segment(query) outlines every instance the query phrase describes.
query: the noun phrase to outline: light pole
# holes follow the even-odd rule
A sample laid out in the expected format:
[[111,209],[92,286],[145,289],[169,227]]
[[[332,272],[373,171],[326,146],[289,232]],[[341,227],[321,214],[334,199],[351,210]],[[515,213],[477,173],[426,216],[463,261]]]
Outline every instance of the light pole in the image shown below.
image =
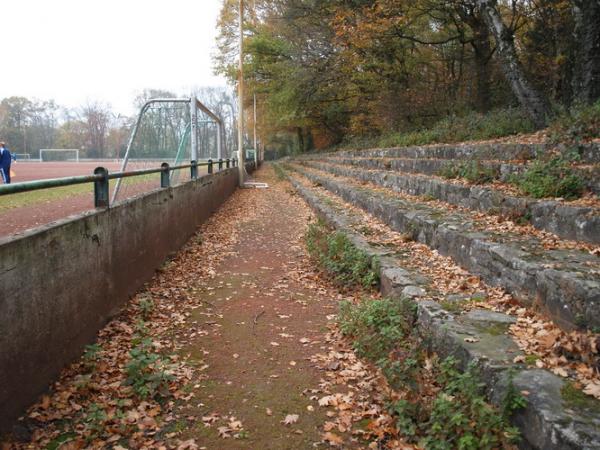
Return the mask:
[[253,130],[254,150],[255,168],[258,169],[258,157],[257,136],[257,122],[256,124],[257,119],[256,98],[256,93],[254,93],[253,96]]
[[238,94],[239,107],[238,132],[238,143],[239,181],[240,187],[243,187],[245,179],[244,180],[245,172],[245,157],[243,147],[243,100],[244,87],[243,85],[244,81],[243,66],[243,12],[244,4],[243,0],[239,0],[239,71]]

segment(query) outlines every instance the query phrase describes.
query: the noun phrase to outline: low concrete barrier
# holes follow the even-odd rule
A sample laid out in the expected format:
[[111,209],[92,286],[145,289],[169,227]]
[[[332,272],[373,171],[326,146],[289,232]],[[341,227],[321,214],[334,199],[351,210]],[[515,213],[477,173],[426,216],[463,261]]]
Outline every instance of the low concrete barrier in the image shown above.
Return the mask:
[[170,253],[179,249],[197,229],[235,190],[238,184],[238,168],[233,168],[170,188],[156,190],[105,209],[87,212],[13,237],[0,239],[0,431],[7,429],[15,418],[47,388],[49,383],[57,377],[64,366],[80,356],[83,347],[93,341],[97,332],[142,285],[149,280]]

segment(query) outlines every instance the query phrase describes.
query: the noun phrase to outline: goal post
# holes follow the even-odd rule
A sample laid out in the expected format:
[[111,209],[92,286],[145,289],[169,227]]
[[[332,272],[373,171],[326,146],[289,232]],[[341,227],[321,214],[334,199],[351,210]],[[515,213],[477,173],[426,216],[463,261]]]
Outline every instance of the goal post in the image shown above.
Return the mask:
[[14,153],[15,160],[19,161],[20,160],[31,160],[31,154],[29,153]]
[[46,161],[62,161],[79,162],[79,149],[40,149],[39,154],[39,160],[43,162]]

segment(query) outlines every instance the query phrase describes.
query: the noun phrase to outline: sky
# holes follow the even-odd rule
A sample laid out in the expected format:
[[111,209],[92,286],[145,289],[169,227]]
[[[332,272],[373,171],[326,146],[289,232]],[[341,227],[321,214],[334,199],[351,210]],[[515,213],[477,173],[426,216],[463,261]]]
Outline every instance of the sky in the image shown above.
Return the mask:
[[135,113],[133,102],[135,95],[146,88],[162,89],[186,94],[197,86],[226,86],[224,78],[214,75],[211,55],[215,53],[216,23],[222,0],[0,0],[0,99],[9,96],[22,96],[44,100],[54,99],[59,105],[72,108],[96,101],[110,104],[115,112],[128,115]]

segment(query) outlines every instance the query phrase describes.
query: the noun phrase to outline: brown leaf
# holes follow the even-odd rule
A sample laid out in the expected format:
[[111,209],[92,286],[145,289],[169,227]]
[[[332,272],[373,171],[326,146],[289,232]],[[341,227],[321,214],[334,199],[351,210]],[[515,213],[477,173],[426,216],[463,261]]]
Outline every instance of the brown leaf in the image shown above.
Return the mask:
[[286,425],[288,425],[293,424],[297,422],[299,418],[299,415],[295,414],[288,414],[284,419],[282,422],[283,423]]
[[326,432],[323,436],[323,440],[327,442],[331,445],[334,446],[338,446],[342,445],[344,441],[341,437],[334,433],[330,432]]

